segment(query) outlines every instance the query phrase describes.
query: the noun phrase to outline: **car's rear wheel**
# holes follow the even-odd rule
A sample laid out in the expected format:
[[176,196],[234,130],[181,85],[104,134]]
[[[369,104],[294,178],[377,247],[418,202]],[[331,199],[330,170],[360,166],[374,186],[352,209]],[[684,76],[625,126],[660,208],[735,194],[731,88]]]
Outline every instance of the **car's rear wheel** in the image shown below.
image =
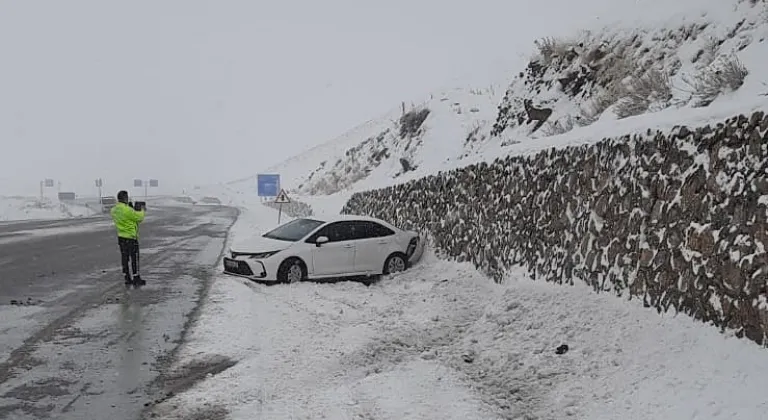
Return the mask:
[[281,264],[278,270],[278,279],[280,282],[291,283],[297,283],[302,281],[306,278],[307,274],[306,268],[302,261],[297,258],[290,258]]
[[404,271],[407,267],[406,256],[401,253],[396,253],[389,256],[385,262],[383,272],[384,275],[392,274]]

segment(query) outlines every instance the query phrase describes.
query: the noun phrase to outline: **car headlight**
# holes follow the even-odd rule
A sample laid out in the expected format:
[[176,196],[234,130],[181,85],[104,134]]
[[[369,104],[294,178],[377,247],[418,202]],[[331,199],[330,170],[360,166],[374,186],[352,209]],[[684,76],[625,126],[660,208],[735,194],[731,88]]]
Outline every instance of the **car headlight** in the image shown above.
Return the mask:
[[272,251],[268,252],[256,253],[251,254],[247,254],[248,258],[253,259],[264,259],[269,257],[279,252],[280,251]]
[[275,251],[256,253],[234,252],[233,250],[231,253],[231,258],[236,258],[240,256],[244,257],[248,257],[250,259],[262,259],[267,258],[279,252],[279,251]]

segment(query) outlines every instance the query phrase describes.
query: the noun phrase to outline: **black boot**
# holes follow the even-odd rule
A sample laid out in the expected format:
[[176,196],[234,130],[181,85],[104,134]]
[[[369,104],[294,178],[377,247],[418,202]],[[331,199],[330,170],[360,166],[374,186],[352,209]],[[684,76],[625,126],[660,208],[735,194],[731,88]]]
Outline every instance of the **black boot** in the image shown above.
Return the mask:
[[134,284],[133,280],[129,274],[125,274],[124,278],[126,287],[127,286],[130,286]]
[[133,279],[133,284],[136,286],[141,286],[146,285],[146,281],[143,280],[140,275],[136,275]]

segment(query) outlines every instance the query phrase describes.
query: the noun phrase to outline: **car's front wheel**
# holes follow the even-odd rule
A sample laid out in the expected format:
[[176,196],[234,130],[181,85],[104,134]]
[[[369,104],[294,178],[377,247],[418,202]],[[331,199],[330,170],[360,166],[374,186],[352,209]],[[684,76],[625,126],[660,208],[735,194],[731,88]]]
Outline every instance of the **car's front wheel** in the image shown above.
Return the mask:
[[401,253],[396,253],[389,256],[385,262],[383,272],[384,275],[392,274],[404,271],[407,267],[406,256]]
[[277,277],[280,282],[289,283],[297,283],[302,281],[306,278],[307,274],[305,266],[302,261],[297,258],[290,258],[282,263],[279,268]]

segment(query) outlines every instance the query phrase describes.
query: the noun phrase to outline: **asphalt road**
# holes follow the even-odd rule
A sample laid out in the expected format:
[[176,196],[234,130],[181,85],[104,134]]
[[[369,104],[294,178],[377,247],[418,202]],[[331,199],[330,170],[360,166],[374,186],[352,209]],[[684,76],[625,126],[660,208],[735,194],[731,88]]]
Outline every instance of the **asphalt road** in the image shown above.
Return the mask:
[[186,206],[150,209],[141,229],[141,274],[148,284],[140,289],[126,289],[123,283],[116,235],[110,221],[104,217],[59,221],[0,223],[0,419],[139,419],[147,403],[157,398],[161,388],[158,383],[196,314],[199,302],[207,290],[225,243],[228,230],[236,217],[236,209],[224,207]]

